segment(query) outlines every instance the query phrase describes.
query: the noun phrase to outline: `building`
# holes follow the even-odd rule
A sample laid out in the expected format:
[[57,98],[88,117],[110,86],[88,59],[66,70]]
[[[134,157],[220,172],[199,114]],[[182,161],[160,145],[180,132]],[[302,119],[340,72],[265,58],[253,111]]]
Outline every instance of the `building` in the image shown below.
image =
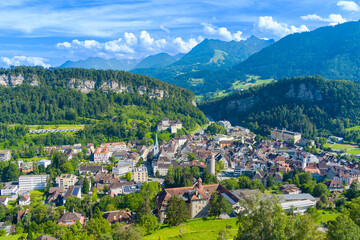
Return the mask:
[[133,168],[132,173],[132,177],[135,182],[147,182],[148,180],[148,171],[146,167],[136,167],[138,168]]
[[33,166],[34,166],[33,162],[23,162],[21,166],[21,172],[24,173],[28,173],[33,172]]
[[301,138],[301,134],[296,132],[292,132],[285,129],[278,129],[276,128],[271,131],[271,138],[276,139],[282,139],[287,142],[290,140],[294,140],[294,144],[295,143],[299,142]]
[[51,166],[51,162],[53,161],[47,159],[43,159],[38,162],[38,166],[39,166],[43,165],[45,168],[46,169],[50,164]]
[[29,205],[31,201],[30,196],[26,194],[24,194],[19,200],[19,205],[22,206]]
[[110,150],[109,152],[109,147],[98,147],[95,152],[93,156],[94,162],[97,163],[109,163],[109,159],[111,155]]
[[44,190],[46,186],[49,175],[23,175],[19,177],[19,190],[22,191],[40,190]]
[[80,175],[87,175],[89,173],[94,176],[99,173],[103,173],[107,172],[107,167],[101,166],[85,165],[87,166],[79,166],[78,170]]
[[284,211],[290,211],[294,209],[295,209],[295,212],[303,214],[307,209],[311,207],[315,207],[316,203],[316,199],[311,195],[306,193],[304,194],[288,194],[278,195],[280,202],[281,205]]
[[331,193],[332,192],[342,192],[344,191],[344,187],[345,187],[342,183],[336,180],[333,180],[325,182],[325,184]]
[[75,175],[71,174],[62,174],[56,178],[56,185],[57,183],[58,187],[63,187],[66,191],[70,186],[74,186],[78,179]]
[[9,183],[5,183],[4,186],[1,190],[1,195],[4,196],[14,195],[18,195],[19,191],[19,187],[18,183],[14,182],[7,182]]
[[157,125],[157,130],[160,132],[169,129],[171,130],[171,133],[177,133],[177,130],[182,128],[182,124],[180,120],[174,121],[169,120],[168,118],[164,117],[161,122]]
[[153,153],[155,157],[158,155],[160,150],[159,149],[159,145],[157,136],[157,132],[156,131],[155,142],[153,150]]
[[105,148],[108,147],[110,152],[127,151],[127,147],[125,143],[123,142],[118,142],[114,143],[104,143],[99,146]]
[[0,160],[5,161],[9,161],[11,158],[11,151],[9,150],[0,150]]
[[196,218],[205,217],[208,215],[209,203],[212,194],[217,191],[227,199],[231,205],[235,205],[239,202],[239,198],[224,187],[220,184],[202,185],[202,181],[200,177],[197,183],[190,187],[171,188],[165,189],[156,195],[155,200],[155,212],[159,218],[160,222],[163,222],[165,218],[165,212],[168,200],[173,196],[181,197],[185,201],[188,208],[188,218]]
[[70,212],[66,212],[68,213],[64,213],[59,219],[57,223],[59,225],[70,226],[74,224],[76,224],[77,221],[79,221],[81,225],[84,225],[85,221],[84,215],[83,217],[80,213]]
[[63,204],[65,204],[68,197],[74,197],[80,199],[81,199],[81,186],[70,186],[67,190],[63,198]]
[[282,185],[279,189],[282,194],[300,194],[301,192],[301,190],[294,184],[286,184]]
[[214,157],[215,156],[209,156],[209,158],[208,158],[206,163],[208,171],[213,175],[215,175],[215,169],[216,161]]
[[42,235],[38,237],[34,240],[59,240],[55,238],[48,235]]
[[7,197],[0,197],[0,205],[7,206],[8,204],[9,198]]
[[117,174],[119,176],[124,176],[127,172],[131,172],[131,168],[133,167],[133,161],[119,161],[117,165],[117,166],[112,169],[112,173]]
[[132,213],[132,212],[124,210],[115,210],[117,211],[113,211],[105,212],[103,214],[103,218],[107,220],[110,223],[108,224],[125,223],[133,223],[134,221],[134,217]]

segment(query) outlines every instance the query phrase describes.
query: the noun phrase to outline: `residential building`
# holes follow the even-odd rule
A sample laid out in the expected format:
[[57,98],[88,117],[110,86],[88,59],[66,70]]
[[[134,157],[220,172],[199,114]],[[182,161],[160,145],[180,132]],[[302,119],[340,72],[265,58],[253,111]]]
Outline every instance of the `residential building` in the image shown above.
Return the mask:
[[134,217],[132,213],[132,212],[124,210],[115,210],[117,211],[113,211],[105,212],[103,214],[103,218],[107,220],[110,223],[108,224],[125,223],[133,223],[134,221]]
[[67,212],[62,215],[57,222],[58,225],[70,226],[74,224],[76,224],[77,221],[79,221],[81,225],[84,225],[85,221],[85,217],[83,216],[79,213],[71,212]]
[[107,167],[101,166],[86,165],[84,166],[79,166],[78,170],[80,175],[87,175],[89,173],[94,176],[99,173],[103,173],[107,172]]
[[185,200],[186,204],[188,208],[188,218],[196,218],[205,217],[208,215],[209,203],[212,194],[217,191],[227,199],[231,205],[237,204],[240,199],[220,184],[202,185],[202,181],[200,177],[197,183],[190,187],[170,188],[165,189],[156,195],[155,200],[155,212],[159,218],[161,223],[165,218],[165,212],[168,200],[173,196],[178,196]]
[[168,118],[164,117],[161,122],[157,125],[157,130],[160,132],[169,129],[171,130],[171,133],[177,133],[177,130],[182,128],[182,124],[180,120],[174,121],[169,120]]
[[290,140],[293,140],[295,144],[296,143],[299,142],[301,138],[301,134],[296,132],[289,131],[285,129],[278,129],[276,128],[271,131],[271,138],[274,139],[282,139],[287,142]]
[[4,183],[4,186],[1,190],[1,194],[2,196],[6,195],[4,196],[14,195],[18,195],[19,191],[19,186],[17,182],[6,182],[8,183]]
[[21,172],[24,173],[28,173],[33,172],[33,162],[23,162],[21,168]]
[[332,192],[342,192],[344,191],[344,187],[345,187],[342,183],[336,180],[333,180],[325,182],[325,184],[331,193]]
[[45,168],[46,169],[50,164],[51,166],[51,162],[53,161],[47,159],[43,159],[38,162],[38,166],[39,166],[43,165]]
[[0,150],[0,160],[5,161],[9,161],[11,158],[11,151],[9,150]]
[[68,197],[74,197],[80,199],[81,199],[81,186],[70,186],[67,190],[63,198],[63,204],[65,204]]
[[109,159],[111,155],[110,150],[109,152],[109,147],[97,147],[93,156],[94,162],[97,163],[109,163]]
[[104,143],[99,146],[105,148],[108,147],[110,152],[127,151],[127,147],[125,143],[123,142],[117,142],[113,143]]
[[23,175],[19,177],[19,188],[20,192],[23,191],[40,190],[44,190],[46,186],[49,175]]
[[57,183],[58,187],[63,187],[66,191],[70,186],[74,186],[75,184],[78,180],[77,176],[76,176],[72,174],[62,174],[56,178],[56,185]]
[[301,192],[301,190],[294,184],[286,184],[282,185],[279,189],[282,194],[300,194]]
[[7,206],[8,204],[9,198],[7,197],[0,197],[0,205]]
[[31,201],[30,196],[26,194],[24,194],[19,200],[19,205],[22,206],[29,205]]
[[63,202],[63,198],[66,192],[63,187],[51,187],[49,190],[49,194],[46,200],[46,203],[50,204],[55,203],[56,205],[61,203]]
[[132,173],[132,177],[135,182],[147,182],[148,180],[148,171],[146,167],[135,167],[137,168],[133,168]]
[[59,240],[55,238],[48,235],[42,235],[38,237],[34,240]]

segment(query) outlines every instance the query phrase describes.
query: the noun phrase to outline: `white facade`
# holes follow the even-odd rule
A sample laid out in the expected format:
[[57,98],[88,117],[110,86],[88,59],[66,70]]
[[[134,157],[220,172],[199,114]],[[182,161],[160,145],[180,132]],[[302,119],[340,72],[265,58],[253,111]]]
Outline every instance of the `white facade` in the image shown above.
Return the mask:
[[136,167],[138,168],[134,168],[132,172],[134,181],[137,182],[147,182],[148,180],[148,172],[146,167]]
[[19,190],[22,191],[40,190],[44,190],[46,186],[49,175],[23,175],[19,177]]
[[94,162],[97,163],[108,163],[110,162],[109,159],[111,155],[111,154],[108,147],[98,147],[95,152],[94,155]]
[[58,186],[59,187],[63,187],[66,191],[70,186],[74,186],[78,179],[75,175],[71,174],[63,174],[56,178],[56,182]]
[[1,188],[1,195],[4,196],[14,195],[18,195],[19,191],[19,186],[14,184],[8,184],[4,186],[2,190]]
[[11,151],[9,150],[0,150],[0,160],[7,161],[9,161],[11,158]]
[[46,168],[50,165],[52,161],[51,160],[43,159],[38,162],[38,166],[42,165]]

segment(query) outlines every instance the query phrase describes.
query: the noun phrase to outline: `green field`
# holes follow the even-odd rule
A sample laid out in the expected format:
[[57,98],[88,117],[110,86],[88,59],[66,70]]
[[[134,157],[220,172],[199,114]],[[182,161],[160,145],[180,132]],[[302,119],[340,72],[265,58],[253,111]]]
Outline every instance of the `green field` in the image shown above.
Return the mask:
[[360,154],[360,149],[357,145],[345,144],[330,144],[328,143],[323,146],[326,148],[330,148],[335,151],[343,151],[344,153],[355,154]]
[[[198,239],[215,240],[218,238],[218,234],[220,230],[226,230],[227,234],[227,239],[231,239],[235,237],[237,233],[236,218],[226,219],[206,220],[198,219],[190,220],[186,223],[179,226],[173,227],[168,227],[167,225],[163,225],[161,229],[154,233],[143,238],[145,240],[155,240],[162,239],[160,240],[171,239],[180,239],[193,240]],[[232,227],[227,229],[227,225]]]
[[344,129],[349,132],[352,131],[360,131],[360,126],[357,126],[353,127]]
[[247,74],[247,79],[244,81],[237,81],[232,84],[232,88],[235,89],[247,89],[253,86],[264,84],[272,83],[271,82],[275,80],[273,79],[260,79],[260,76],[248,75]]
[[27,234],[17,234],[15,235],[11,235],[0,237],[0,240],[18,240],[21,236],[25,236],[26,237],[21,239],[26,239]]
[[320,225],[323,221],[323,223],[328,223],[326,222],[330,221],[336,220],[337,216],[339,216],[339,213],[337,212],[328,211],[324,210],[317,210],[317,212],[316,216],[312,216],[314,217],[314,222],[316,225]]
[[58,125],[28,125],[30,131],[31,130],[47,130],[64,129],[71,129],[80,130],[84,129],[85,125],[73,124],[60,124]]

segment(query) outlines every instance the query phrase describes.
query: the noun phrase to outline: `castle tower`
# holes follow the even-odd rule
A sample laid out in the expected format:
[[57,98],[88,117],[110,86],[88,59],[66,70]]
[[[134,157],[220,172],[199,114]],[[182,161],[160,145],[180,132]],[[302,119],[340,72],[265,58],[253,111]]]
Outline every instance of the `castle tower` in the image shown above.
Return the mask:
[[159,152],[159,145],[157,135],[157,131],[156,134],[155,142],[153,150],[154,156],[157,156]]
[[215,163],[216,163],[215,159],[213,155],[210,155],[212,156],[208,158],[207,161],[207,168],[209,172],[213,175],[215,175]]
[[307,165],[307,159],[305,156],[303,159],[302,166],[303,171],[306,167]]

